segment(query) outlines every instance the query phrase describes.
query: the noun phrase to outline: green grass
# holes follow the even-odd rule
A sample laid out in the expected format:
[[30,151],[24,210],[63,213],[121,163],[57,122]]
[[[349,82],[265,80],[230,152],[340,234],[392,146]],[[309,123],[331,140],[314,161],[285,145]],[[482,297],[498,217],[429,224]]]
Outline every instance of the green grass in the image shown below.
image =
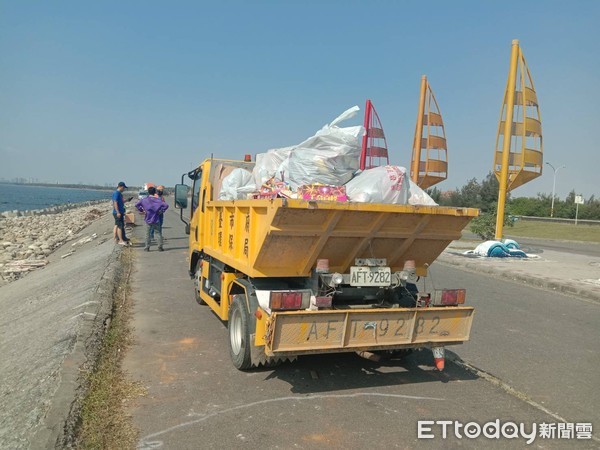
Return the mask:
[[[139,432],[134,428],[131,417],[126,414],[125,407],[128,400],[145,394],[145,390],[138,384],[129,382],[123,373],[122,364],[124,354],[132,339],[130,326],[131,308],[128,283],[130,277],[124,274],[113,301],[112,320],[103,338],[101,351],[94,369],[88,375],[88,388],[81,410],[81,421],[77,433],[76,446],[80,449],[135,449]],[[122,251],[121,256],[125,273],[131,273],[132,255],[130,251]]]
[[525,221],[516,221],[513,227],[504,227],[504,234],[509,236],[537,238],[544,239],[567,240],[600,243],[600,226],[594,225],[579,225],[547,222]]

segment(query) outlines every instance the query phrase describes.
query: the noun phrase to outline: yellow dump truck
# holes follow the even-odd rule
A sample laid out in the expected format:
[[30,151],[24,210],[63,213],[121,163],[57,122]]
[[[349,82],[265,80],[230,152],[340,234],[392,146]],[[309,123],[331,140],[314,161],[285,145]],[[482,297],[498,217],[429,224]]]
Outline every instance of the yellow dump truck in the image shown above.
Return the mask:
[[[479,213],[477,209],[291,199],[283,198],[236,200],[217,200],[223,178],[235,168],[253,169],[253,162],[207,159],[196,169],[182,176],[182,183],[175,187],[175,202],[189,234],[189,272],[194,281],[196,302],[208,305],[220,319],[228,322],[230,355],[235,368],[243,369],[272,364],[306,354],[358,351],[393,352],[417,348],[432,348],[437,368],[443,369],[444,346],[459,344],[468,340],[474,311],[472,307],[464,306],[465,291],[459,288],[418,293],[416,285],[418,277],[426,276],[428,267],[452,240],[459,238],[463,227]],[[189,201],[189,187],[183,183],[186,175],[192,180],[190,214],[183,215]]]

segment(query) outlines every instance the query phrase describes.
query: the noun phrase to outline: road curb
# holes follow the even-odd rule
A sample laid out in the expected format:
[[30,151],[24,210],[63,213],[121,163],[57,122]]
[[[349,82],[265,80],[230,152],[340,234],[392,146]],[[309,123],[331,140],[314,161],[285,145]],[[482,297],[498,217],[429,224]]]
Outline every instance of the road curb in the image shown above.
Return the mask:
[[481,260],[477,263],[466,260],[458,260],[459,256],[455,257],[447,254],[442,254],[437,258],[436,262],[457,267],[470,271],[507,279],[525,284],[568,295],[582,297],[595,303],[600,304],[600,292],[595,292],[589,289],[579,287],[566,283],[546,278],[531,274],[525,274],[508,270],[498,270],[497,268],[485,265],[485,261]]

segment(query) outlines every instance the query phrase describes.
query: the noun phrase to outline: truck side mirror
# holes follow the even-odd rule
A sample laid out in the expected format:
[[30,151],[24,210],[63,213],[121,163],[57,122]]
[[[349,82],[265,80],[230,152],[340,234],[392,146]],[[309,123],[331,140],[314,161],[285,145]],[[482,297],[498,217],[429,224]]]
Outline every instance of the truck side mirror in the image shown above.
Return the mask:
[[175,187],[175,208],[183,209],[187,209],[189,187],[184,184],[177,184]]

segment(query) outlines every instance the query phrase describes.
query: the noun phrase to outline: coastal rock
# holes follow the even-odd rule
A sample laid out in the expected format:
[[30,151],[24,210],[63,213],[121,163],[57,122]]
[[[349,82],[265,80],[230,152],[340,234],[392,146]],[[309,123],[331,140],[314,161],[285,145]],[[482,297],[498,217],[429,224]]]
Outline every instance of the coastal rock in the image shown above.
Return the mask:
[[[30,212],[11,211],[0,214],[3,218],[0,223],[0,286],[16,279],[32,270],[44,266],[47,262],[45,258],[64,243],[76,239],[80,239],[80,246],[94,239],[98,236],[79,236],[79,232],[93,221],[102,216],[110,213],[110,208],[106,207],[106,200],[96,202],[86,202],[82,204],[67,204]],[[33,261],[34,263],[21,263],[24,261]],[[15,260],[20,263],[14,265]]]

